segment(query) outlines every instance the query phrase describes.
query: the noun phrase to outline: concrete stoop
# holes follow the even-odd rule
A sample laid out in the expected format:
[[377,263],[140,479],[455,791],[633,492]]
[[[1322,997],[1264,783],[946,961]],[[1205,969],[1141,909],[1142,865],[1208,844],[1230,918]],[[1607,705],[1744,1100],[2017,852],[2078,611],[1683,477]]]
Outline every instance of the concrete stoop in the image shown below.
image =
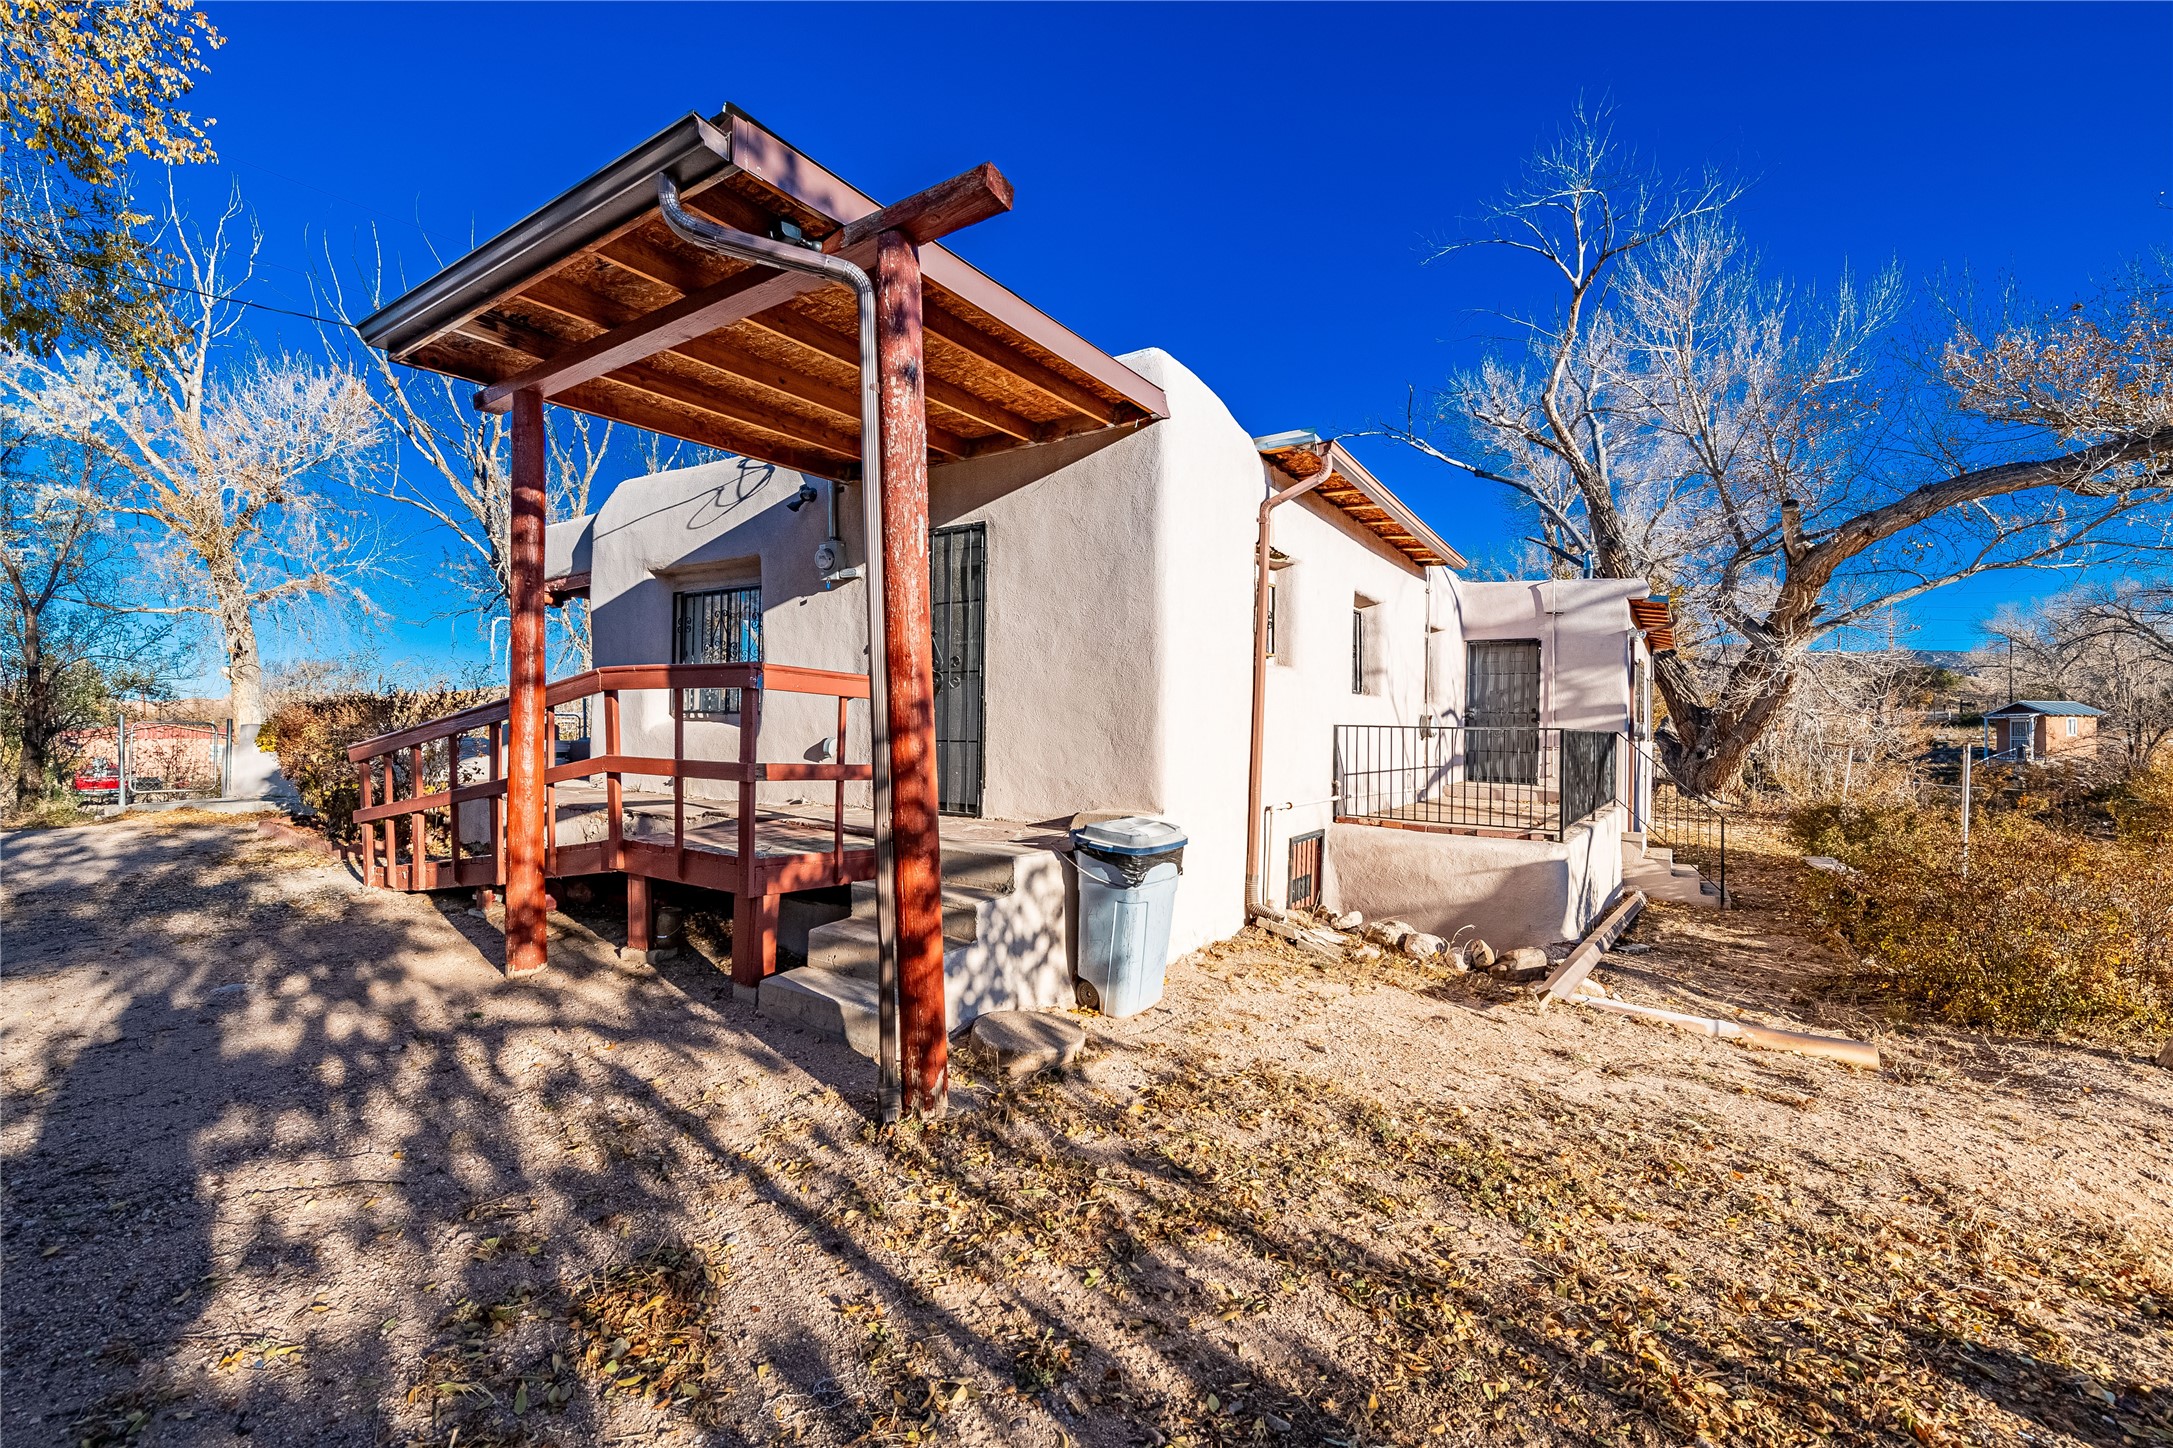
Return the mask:
[[1641,832],[1625,831],[1622,836],[1624,889],[1642,890],[1648,898],[1705,908],[1718,909],[1722,903],[1716,885],[1704,880],[1697,866],[1675,862],[1672,848],[1653,844]]
[[[945,842],[943,857],[946,994],[949,1023],[954,1030],[993,1011],[1067,1009],[1076,1002],[1065,942],[1065,881],[1063,864],[1053,851],[1020,845]],[[853,1050],[872,1059],[878,1050],[878,958],[873,881],[852,886],[850,915],[808,931],[807,965],[767,978],[758,989],[757,1008],[764,1015],[844,1038]]]

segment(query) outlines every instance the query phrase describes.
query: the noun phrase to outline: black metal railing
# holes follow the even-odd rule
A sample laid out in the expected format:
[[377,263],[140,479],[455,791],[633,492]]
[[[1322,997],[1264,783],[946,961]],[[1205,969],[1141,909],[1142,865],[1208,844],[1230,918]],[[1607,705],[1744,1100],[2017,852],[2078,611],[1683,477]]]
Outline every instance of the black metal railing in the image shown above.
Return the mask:
[[1335,730],[1335,764],[1339,817],[1363,821],[1489,831],[1559,840],[1565,832],[1615,802],[1621,789],[1617,733],[1539,727],[1341,725]]
[[1627,785],[1631,829],[1642,830],[1649,840],[1669,848],[1678,861],[1712,871],[1722,908],[1727,908],[1728,814],[1714,802],[1679,788],[1659,759],[1656,748],[1648,741],[1632,742],[1629,756],[1633,776],[1641,773],[1649,783],[1649,807],[1641,811],[1637,804],[1639,781],[1633,777]]

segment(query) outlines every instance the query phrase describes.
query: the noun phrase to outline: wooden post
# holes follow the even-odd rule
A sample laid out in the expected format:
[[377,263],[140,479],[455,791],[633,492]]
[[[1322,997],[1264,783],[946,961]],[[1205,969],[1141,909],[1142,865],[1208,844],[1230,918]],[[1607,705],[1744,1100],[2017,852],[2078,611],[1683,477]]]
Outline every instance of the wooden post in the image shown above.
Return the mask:
[[[379,874],[376,849],[376,827],[373,821],[360,825],[360,842],[365,885],[375,887],[383,883]],[[358,788],[358,809],[367,809],[373,804],[369,761],[365,760],[356,765]]]
[[929,593],[927,456],[921,272],[916,244],[900,231],[884,231],[877,244],[877,332],[882,460],[883,601],[899,952],[900,1069],[904,1110],[912,1114],[940,1115],[947,1103],[947,1022],[941,906],[940,844],[934,734],[931,618]]
[[[612,869],[623,870],[625,866],[623,844],[623,792],[622,775],[615,769],[606,774],[609,864]],[[616,689],[605,692],[605,754],[616,757],[620,751],[620,700]]]
[[[493,884],[502,887],[506,880],[506,850],[504,832],[504,796],[493,794],[489,800],[489,830]],[[503,738],[506,726],[494,721],[489,727],[489,759],[488,780],[495,783],[503,777]]]
[[650,959],[652,915],[647,878],[637,874],[629,874],[626,878],[626,902],[627,908],[625,957],[646,963]]
[[735,987],[757,988],[775,969],[775,936],[778,912],[777,897],[764,893],[759,857],[758,813],[759,733],[764,693],[757,681],[740,688],[739,758],[740,776],[736,786],[738,812],[735,851],[738,879],[734,896],[732,971]]
[[[407,817],[410,823],[411,884],[417,889],[421,889],[426,876],[423,872],[427,854],[427,811],[417,810]],[[424,779],[423,746],[417,743],[409,748],[410,800],[419,800],[425,792]]]
[[509,976],[542,970],[547,960],[545,876],[545,774],[550,762],[546,717],[545,602],[543,585],[546,514],[546,444],[541,396],[532,390],[515,395],[512,410],[509,551],[510,573],[510,746],[507,771],[506,966]]

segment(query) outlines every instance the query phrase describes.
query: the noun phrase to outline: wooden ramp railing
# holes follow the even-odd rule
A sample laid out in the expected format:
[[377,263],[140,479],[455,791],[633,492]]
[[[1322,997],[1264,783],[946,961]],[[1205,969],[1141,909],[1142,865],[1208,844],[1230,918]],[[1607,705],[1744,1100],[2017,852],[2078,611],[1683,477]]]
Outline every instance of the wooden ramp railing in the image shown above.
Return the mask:
[[[872,779],[872,765],[846,763],[849,702],[870,695],[864,675],[769,664],[610,666],[550,683],[545,698],[552,708],[600,694],[603,706],[603,753],[550,766],[545,775],[545,874],[556,877],[616,871],[628,875],[629,948],[648,949],[648,879],[660,879],[728,892],[734,896],[733,978],[751,986],[774,969],[778,897],[785,892],[848,884],[875,876],[873,843],[848,847],[845,825],[845,785]],[[348,749],[361,793],[356,820],[366,883],[403,891],[502,886],[505,882],[507,704],[501,700],[357,743]],[[830,696],[836,703],[834,745],[828,762],[760,760],[758,748],[766,694]],[[740,691],[737,760],[687,757],[685,695],[694,689]],[[763,782],[833,782],[828,849],[807,849],[808,821],[763,820],[757,799]],[[622,695],[659,689],[667,693],[673,750],[670,756],[623,753]],[[735,828],[729,845],[710,837],[689,843],[687,781],[727,781],[735,784]],[[626,777],[667,781],[671,799],[671,841],[626,838]],[[602,778],[604,838],[563,845],[559,840],[559,787]],[[481,849],[469,854],[461,811],[480,804],[490,811]],[[485,778],[462,783],[463,765],[478,765]]]

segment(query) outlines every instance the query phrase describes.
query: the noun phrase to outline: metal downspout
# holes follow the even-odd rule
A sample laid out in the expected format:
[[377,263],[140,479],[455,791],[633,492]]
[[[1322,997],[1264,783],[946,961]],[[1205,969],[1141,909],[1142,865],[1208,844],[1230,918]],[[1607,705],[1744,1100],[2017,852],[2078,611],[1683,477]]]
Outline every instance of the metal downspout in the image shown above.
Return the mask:
[[1261,858],[1264,760],[1264,742],[1269,579],[1271,574],[1270,513],[1279,504],[1313,490],[1334,473],[1323,458],[1321,470],[1311,478],[1265,497],[1259,509],[1256,578],[1248,791],[1245,890],[1247,908],[1264,903],[1265,867]]
[[880,379],[877,358],[875,285],[864,269],[844,258],[731,229],[688,213],[680,204],[677,187],[668,174],[657,175],[660,214],[675,233],[690,243],[737,260],[827,278],[855,292],[859,322],[863,520],[868,617],[871,741],[880,975],[879,1000],[879,1116],[884,1123],[898,1120],[902,1113],[898,1019],[898,937],[888,732],[888,652],[882,610],[884,592],[881,511]]

